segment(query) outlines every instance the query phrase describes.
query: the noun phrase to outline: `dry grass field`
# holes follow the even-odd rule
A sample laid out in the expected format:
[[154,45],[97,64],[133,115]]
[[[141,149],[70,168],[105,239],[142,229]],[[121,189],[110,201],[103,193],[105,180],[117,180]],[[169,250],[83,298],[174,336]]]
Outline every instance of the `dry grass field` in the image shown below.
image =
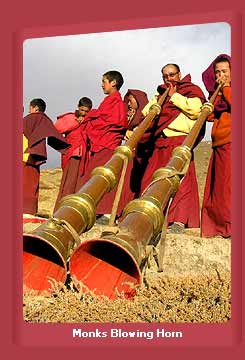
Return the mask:
[[[90,294],[85,294],[76,290],[71,281],[64,285],[62,289],[56,292],[50,297],[35,296],[30,294],[24,296],[23,316],[25,321],[32,322],[142,322],[203,322],[208,323],[229,321],[231,314],[230,291],[230,254],[231,248],[230,239],[215,238],[200,238],[199,229],[189,229],[183,234],[167,234],[163,271],[157,272],[156,264],[152,260],[151,267],[147,269],[143,285],[138,291],[133,300],[120,299],[113,301]],[[61,175],[61,169],[42,170],[40,186],[39,216],[49,217],[52,213],[53,208],[58,191]],[[211,148],[210,142],[201,142],[195,150],[195,161],[199,187],[200,201],[202,201],[203,192]],[[105,226],[96,224],[91,230],[81,235],[81,239],[99,236]],[[31,231],[36,225],[27,223],[24,227],[25,232]]]

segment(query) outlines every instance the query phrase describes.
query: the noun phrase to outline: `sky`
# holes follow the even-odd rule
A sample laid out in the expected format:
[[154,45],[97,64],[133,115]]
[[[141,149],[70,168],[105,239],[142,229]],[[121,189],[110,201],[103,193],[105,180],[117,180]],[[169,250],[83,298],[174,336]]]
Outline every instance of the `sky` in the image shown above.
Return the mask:
[[[29,39],[23,43],[23,95],[24,115],[27,115],[30,100],[34,98],[43,98],[47,105],[46,113],[55,122],[58,115],[75,110],[79,99],[84,96],[90,97],[93,102],[93,108],[97,108],[105,96],[101,88],[102,74],[109,70],[117,70],[121,72],[124,78],[124,84],[120,90],[123,97],[129,89],[139,89],[146,92],[149,99],[155,94],[157,86],[162,83],[161,70],[166,63],[176,63],[180,66],[182,77],[190,73],[192,82],[200,86],[207,97],[207,93],[202,81],[201,74],[207,68],[217,55],[223,53],[231,55],[231,35],[229,23],[212,23],[121,31]],[[48,147],[48,162],[41,168],[49,168],[60,167],[60,153]],[[210,140],[210,125],[208,123],[205,140]]]

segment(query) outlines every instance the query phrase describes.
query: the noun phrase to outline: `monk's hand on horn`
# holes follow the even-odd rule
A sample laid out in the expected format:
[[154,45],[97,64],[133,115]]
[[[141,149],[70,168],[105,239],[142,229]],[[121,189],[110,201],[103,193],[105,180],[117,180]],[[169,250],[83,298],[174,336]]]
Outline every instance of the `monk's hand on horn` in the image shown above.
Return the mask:
[[[219,76],[218,76],[216,81],[220,81],[219,82],[221,85],[221,89],[222,89],[227,86],[231,86],[231,76],[230,72],[227,72],[219,74]],[[216,75],[217,77],[217,74]]]
[[216,80],[217,85],[220,86],[220,91],[218,93],[219,96],[223,95],[222,94],[222,89],[225,83],[224,78],[222,77],[218,77]]
[[168,95],[171,99],[171,97],[177,90],[177,89],[176,85],[173,85],[170,81],[168,82],[167,82],[169,89]]
[[225,79],[223,84],[222,85],[222,90],[224,87],[231,86],[231,82],[230,78],[226,77],[226,79]]
[[216,79],[216,83],[219,85],[223,86],[223,85],[225,82],[225,78],[223,77],[219,77]]

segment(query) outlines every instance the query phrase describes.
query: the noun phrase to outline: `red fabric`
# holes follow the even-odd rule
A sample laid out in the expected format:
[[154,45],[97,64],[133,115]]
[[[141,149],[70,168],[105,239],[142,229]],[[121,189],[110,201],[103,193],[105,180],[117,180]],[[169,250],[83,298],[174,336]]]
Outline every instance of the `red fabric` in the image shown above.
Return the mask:
[[41,112],[32,113],[23,118],[23,132],[28,140],[28,147],[26,152],[31,154],[32,161],[35,165],[39,165],[46,162],[47,158],[46,142],[46,138],[48,138],[48,145],[57,150],[63,153],[66,152],[66,148],[70,146],[65,140],[55,127],[52,121],[46,114]]
[[224,237],[231,237],[231,214],[230,210],[231,204],[231,142],[222,146],[214,148],[210,161],[208,171],[205,188],[201,219],[201,232],[202,236],[210,237],[220,235]]
[[60,200],[65,196],[67,195],[74,194],[77,190],[78,183],[80,180],[80,167],[81,157],[70,157],[63,171],[62,176],[61,182],[58,195],[56,201],[54,208],[54,212],[58,209]]
[[138,162],[137,158],[134,155],[133,158],[129,163],[126,172],[124,180],[124,183],[122,191],[120,200],[118,205],[117,214],[119,216],[121,215],[124,208],[128,203],[134,199],[139,197],[141,188],[140,189],[141,184],[141,180],[143,176],[144,172],[144,166],[143,164]]
[[86,124],[86,135],[89,141],[90,145],[90,152],[98,152],[104,149],[108,149],[113,150],[120,144],[124,137],[127,127],[127,117],[124,103],[122,100],[120,93],[117,91],[104,98],[98,109],[92,109],[85,117],[83,123]]
[[[196,228],[200,226],[200,212],[198,191],[198,187],[195,170],[194,159],[192,158],[187,172],[182,180],[178,190],[171,204],[168,215],[168,224],[175,222],[181,222],[186,225],[186,227]],[[186,136],[177,136],[179,137],[161,138],[161,145],[159,140],[158,147],[155,148],[150,159],[142,181],[142,192],[151,183],[154,171],[161,167],[166,166],[171,157],[174,148],[182,144]]]
[[222,88],[222,92],[226,102],[231,106],[231,86],[225,86]]
[[62,134],[67,134],[76,129],[80,126],[76,113],[72,112],[70,112],[57,116],[57,120],[54,125],[55,125],[55,128]]
[[62,115],[58,116],[57,120],[55,124],[56,129],[62,134],[65,134],[65,138],[67,142],[71,145],[66,154],[62,154],[61,166],[63,170],[65,168],[69,160],[73,156],[78,156],[82,157],[81,170],[82,175],[85,165],[87,146],[85,140],[84,130],[85,126],[77,121],[76,113],[67,113]]
[[[110,160],[113,154],[113,150],[108,149],[104,149],[100,151],[95,153],[91,154],[90,160],[87,168],[86,171],[79,184],[79,189],[90,179],[92,170],[96,167],[99,166],[103,166],[106,162]],[[111,212],[114,199],[116,190],[114,188],[114,190],[104,195],[102,199],[99,203],[97,207],[96,213],[99,214],[110,214]]]
[[30,164],[23,163],[23,213],[35,215],[37,213],[38,209],[38,202],[39,188],[40,170],[39,166],[30,165]]

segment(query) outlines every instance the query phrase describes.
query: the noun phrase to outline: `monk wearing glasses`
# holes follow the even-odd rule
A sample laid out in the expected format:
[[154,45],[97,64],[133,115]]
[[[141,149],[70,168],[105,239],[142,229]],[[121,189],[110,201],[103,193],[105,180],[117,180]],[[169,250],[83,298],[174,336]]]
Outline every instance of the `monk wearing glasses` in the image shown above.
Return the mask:
[[[147,168],[143,177],[141,187],[142,191],[150,184],[153,174],[158,168],[166,166],[171,157],[173,149],[182,144],[184,140],[191,130],[200,113],[202,105],[205,101],[205,97],[201,89],[196,85],[192,83],[190,73],[182,78],[179,66],[176,64],[167,64],[161,69],[163,83],[157,87],[157,93],[149,102],[142,111],[145,117],[149,111],[151,105],[157,102],[158,97],[169,87],[169,92],[167,98],[164,103],[160,115],[156,118],[149,132],[144,136],[145,148],[148,148],[147,156],[149,156]],[[193,153],[192,158],[187,172],[181,182],[179,188],[172,201],[167,215],[168,232],[177,233],[183,233],[186,228],[200,228],[200,211],[198,189]],[[201,140],[205,131],[205,125],[197,142]]]

